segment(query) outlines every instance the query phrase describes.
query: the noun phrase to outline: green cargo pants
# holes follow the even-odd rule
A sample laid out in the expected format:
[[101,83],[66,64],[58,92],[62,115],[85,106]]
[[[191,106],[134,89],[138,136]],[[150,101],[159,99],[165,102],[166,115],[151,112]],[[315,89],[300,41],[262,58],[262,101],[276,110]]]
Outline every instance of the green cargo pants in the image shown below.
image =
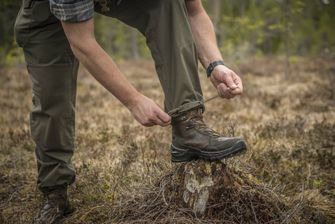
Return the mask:
[[[33,93],[32,100],[33,104],[31,114],[31,133],[36,145],[36,155],[38,167],[38,186],[41,191],[61,185],[69,185],[75,181],[75,172],[71,163],[74,147],[76,83],[78,67],[78,62],[72,52],[64,33],[60,22],[50,13],[48,0],[24,0],[15,24],[15,33],[18,44],[23,48],[28,70],[31,78]],[[184,0],[109,0],[101,1],[95,3],[96,11],[107,16],[118,19],[131,26],[136,28],[145,36],[155,62],[155,66],[165,95],[165,110],[174,116],[186,111],[200,107],[204,109],[202,93],[199,80],[198,71],[197,54],[189,23]]]

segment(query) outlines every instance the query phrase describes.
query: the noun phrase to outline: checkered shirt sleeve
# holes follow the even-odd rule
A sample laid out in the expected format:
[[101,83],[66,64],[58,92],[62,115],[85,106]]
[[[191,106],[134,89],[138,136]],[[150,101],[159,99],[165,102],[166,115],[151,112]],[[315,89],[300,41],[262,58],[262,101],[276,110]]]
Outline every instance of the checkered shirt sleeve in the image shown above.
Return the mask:
[[88,20],[92,18],[94,13],[94,4],[93,0],[49,0],[50,2],[50,9],[52,14],[57,18],[62,21],[69,22],[79,22]]

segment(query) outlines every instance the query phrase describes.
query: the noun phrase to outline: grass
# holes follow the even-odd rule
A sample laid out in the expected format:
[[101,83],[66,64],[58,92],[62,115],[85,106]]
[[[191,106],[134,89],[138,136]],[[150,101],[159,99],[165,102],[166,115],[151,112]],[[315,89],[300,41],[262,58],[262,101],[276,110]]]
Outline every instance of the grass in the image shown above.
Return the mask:
[[[242,97],[231,101],[216,99],[207,103],[205,117],[206,122],[216,130],[230,136],[235,135],[244,137],[248,143],[249,151],[243,156],[229,160],[227,164],[236,180],[240,180],[241,189],[233,188],[219,200],[226,202],[225,207],[215,207],[204,217],[197,217],[189,211],[183,208],[167,193],[162,194],[162,184],[167,183],[167,188],[173,183],[171,175],[177,167],[170,162],[169,142],[171,137],[170,128],[145,128],[137,124],[126,109],[85,71],[81,69],[78,80],[76,149],[73,160],[77,173],[77,180],[70,190],[71,199],[77,210],[65,223],[221,223],[225,220],[229,223],[335,223],[335,103],[335,65],[332,61],[300,59],[293,67],[290,77],[285,75],[282,61],[277,58],[261,58],[239,65],[245,85],[245,92]],[[2,68],[0,79],[2,86],[0,92],[0,223],[29,223],[37,211],[41,197],[36,187],[36,164],[34,156],[34,144],[30,138],[29,115],[31,93],[29,78],[24,68]],[[131,62],[121,62],[120,66],[130,80],[141,92],[159,102],[163,101],[162,91],[154,72],[154,65],[149,61]],[[202,80],[205,99],[216,94],[202,71]],[[255,212],[248,214],[243,210],[247,201],[242,199],[258,198],[259,204],[252,205]],[[279,206],[279,210],[274,209],[274,214],[262,215],[275,206]]]

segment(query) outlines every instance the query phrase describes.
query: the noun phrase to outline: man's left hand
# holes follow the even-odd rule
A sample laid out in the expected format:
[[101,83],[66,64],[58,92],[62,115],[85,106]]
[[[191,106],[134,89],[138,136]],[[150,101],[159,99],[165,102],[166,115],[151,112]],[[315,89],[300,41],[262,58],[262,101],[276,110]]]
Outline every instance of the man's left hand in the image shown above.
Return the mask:
[[243,86],[242,81],[238,75],[233,71],[227,67],[223,65],[218,65],[220,66],[216,66],[212,73],[210,77],[210,79],[212,83],[217,90],[219,95],[223,98],[229,99],[233,98],[238,95],[241,95],[243,91]]

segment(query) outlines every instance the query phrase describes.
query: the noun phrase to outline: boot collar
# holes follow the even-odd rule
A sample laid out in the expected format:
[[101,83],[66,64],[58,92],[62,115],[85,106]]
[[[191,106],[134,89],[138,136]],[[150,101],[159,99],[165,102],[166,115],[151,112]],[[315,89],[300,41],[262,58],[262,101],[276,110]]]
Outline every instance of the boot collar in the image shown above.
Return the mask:
[[185,121],[194,117],[197,117],[202,118],[202,114],[203,112],[201,108],[199,108],[197,109],[185,112],[172,119],[172,125],[177,123]]

